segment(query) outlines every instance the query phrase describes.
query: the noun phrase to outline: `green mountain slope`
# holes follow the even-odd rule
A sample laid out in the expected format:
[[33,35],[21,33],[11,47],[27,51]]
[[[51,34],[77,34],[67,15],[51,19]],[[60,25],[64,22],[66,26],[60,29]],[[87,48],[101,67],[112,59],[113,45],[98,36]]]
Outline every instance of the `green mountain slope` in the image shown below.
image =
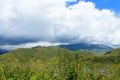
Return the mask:
[[93,58],[88,58],[84,61],[98,62],[103,63],[110,63],[111,65],[111,63],[115,64],[113,63],[118,64],[120,63],[120,48],[116,48],[118,49],[114,49],[105,53],[104,55],[92,57]]
[[[21,62],[29,61],[27,60],[29,59],[36,59],[34,60],[38,59],[45,60],[50,59],[54,57],[64,56],[68,57],[72,56],[71,57],[75,54],[78,54],[78,56],[90,56],[94,55],[89,52],[84,50],[74,51],[72,51],[65,49],[57,47],[43,47],[37,46],[39,47],[36,47],[28,49],[20,48],[12,51],[1,56],[5,59],[3,60],[11,59],[12,62],[12,59],[16,59]],[[8,58],[9,57],[11,58]]]
[[2,55],[0,55],[0,80],[120,80],[120,67],[119,63],[120,63],[119,55],[116,55],[115,57],[114,53],[117,54],[119,54],[120,49],[113,50],[109,52],[108,52],[104,55],[95,55],[86,50],[71,51],[69,50],[56,47],[36,47],[29,49],[25,49],[21,48]]
[[105,52],[105,55],[109,55],[118,56],[120,55],[120,48],[119,48],[112,50],[107,52],[106,54]]

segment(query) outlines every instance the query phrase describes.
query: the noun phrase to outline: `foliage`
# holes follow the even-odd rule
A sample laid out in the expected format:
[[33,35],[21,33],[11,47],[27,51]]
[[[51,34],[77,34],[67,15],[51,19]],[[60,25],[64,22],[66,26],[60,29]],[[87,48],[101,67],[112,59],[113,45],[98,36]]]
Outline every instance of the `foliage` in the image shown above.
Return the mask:
[[115,57],[114,53],[116,54],[117,52],[119,53],[120,51],[118,50],[111,51],[111,52],[104,55],[98,56],[94,55],[87,51],[82,50],[76,51],[70,51],[65,49],[61,49],[57,47],[46,47],[48,48],[40,47],[35,47],[31,49],[18,49],[13,51],[9,53],[3,54],[5,55],[0,55],[0,80],[120,80],[120,61],[119,57],[120,55],[117,55]]

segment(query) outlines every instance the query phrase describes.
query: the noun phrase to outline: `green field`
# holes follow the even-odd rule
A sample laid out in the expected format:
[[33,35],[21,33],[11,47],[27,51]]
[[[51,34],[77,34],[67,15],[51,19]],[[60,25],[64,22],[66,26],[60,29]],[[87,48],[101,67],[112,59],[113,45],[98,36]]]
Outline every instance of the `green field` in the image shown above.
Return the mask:
[[82,50],[76,51],[72,51],[65,49],[61,49],[57,47],[50,47],[46,48],[42,47],[34,47],[36,48],[26,49],[18,49],[10,52],[3,55],[0,55],[0,80],[120,80],[120,49],[116,49],[108,52],[102,55],[97,55],[93,54],[88,51]]

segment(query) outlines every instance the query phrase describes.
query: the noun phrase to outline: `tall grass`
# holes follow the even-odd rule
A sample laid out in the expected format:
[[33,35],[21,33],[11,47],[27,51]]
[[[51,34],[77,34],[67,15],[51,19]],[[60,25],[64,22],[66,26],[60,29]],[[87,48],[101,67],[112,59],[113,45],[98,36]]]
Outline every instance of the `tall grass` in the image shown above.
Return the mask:
[[[45,56],[41,56],[39,59],[38,56],[38,55],[34,53],[36,56],[32,55],[34,54],[29,53],[23,54],[25,55],[21,57],[22,53],[21,55],[12,56],[13,54],[12,55],[8,54],[0,56],[0,80],[120,80],[120,65],[118,62],[117,64],[113,63],[105,62],[105,63],[98,61],[100,60],[96,61],[95,57],[96,58],[98,59],[99,57],[80,56],[79,55],[81,54],[75,53],[73,54],[69,51],[67,50],[63,50],[65,51],[59,49],[57,55],[56,53],[50,58],[46,58]],[[99,58],[102,59],[102,57]]]

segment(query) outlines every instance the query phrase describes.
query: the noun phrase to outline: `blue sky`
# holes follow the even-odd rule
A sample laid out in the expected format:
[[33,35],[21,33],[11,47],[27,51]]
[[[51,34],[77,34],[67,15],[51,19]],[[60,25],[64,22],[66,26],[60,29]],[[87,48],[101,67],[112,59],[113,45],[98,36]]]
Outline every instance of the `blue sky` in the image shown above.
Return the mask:
[[[120,11],[120,0],[82,0],[87,2],[91,2],[95,3],[96,8],[101,9],[99,10],[104,9],[109,9],[116,12],[117,13],[119,13]],[[75,0],[77,1],[71,1],[73,2],[68,1],[67,4],[67,6],[73,5],[78,3],[80,0]]]

